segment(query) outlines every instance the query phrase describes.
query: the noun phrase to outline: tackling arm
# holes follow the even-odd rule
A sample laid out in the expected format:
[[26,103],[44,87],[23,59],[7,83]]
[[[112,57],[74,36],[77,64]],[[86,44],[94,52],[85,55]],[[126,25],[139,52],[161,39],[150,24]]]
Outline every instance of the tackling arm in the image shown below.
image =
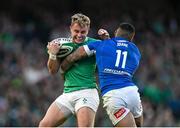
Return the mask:
[[72,66],[75,61],[79,60],[88,56],[83,46],[80,47],[71,54],[66,57],[62,62],[61,64],[61,68],[59,69],[61,69],[61,73],[62,73],[66,71]]

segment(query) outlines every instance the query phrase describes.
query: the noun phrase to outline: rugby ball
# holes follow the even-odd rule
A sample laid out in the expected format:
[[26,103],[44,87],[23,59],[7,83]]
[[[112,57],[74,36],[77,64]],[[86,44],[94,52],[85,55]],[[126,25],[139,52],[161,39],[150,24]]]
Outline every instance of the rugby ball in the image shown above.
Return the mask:
[[57,55],[58,58],[62,58],[70,54],[73,50],[73,46],[71,45],[73,45],[72,40],[71,38],[56,38],[58,39],[54,39],[54,42],[59,44],[62,45]]

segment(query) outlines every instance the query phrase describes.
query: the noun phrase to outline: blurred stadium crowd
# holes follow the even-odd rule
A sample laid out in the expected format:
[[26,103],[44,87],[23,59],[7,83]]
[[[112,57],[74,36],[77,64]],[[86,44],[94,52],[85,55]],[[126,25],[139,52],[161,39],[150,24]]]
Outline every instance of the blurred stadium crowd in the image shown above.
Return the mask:
[[[60,94],[62,93],[63,87],[63,82],[60,78],[60,75],[52,76],[48,73],[46,63],[47,63],[48,55],[46,49],[47,42],[58,37],[69,37],[69,29],[70,17],[74,14],[72,10],[53,13],[47,9],[43,10],[42,8],[34,7],[35,11],[28,12],[24,7],[22,11],[14,9],[12,13],[4,9],[0,11],[0,126],[37,126],[51,102]],[[118,14],[118,9],[114,10],[109,8],[102,11],[97,15],[96,9],[91,12],[78,10],[77,4],[71,7],[71,9],[75,9],[91,17],[92,23],[89,36],[98,38],[97,35],[97,30],[100,28],[105,28],[112,34],[112,33],[119,23],[124,21],[131,22],[136,28],[136,32],[135,42],[139,48],[142,54],[142,59],[140,67],[135,76],[134,80],[140,88],[144,110],[144,126],[180,126],[180,44],[180,27],[179,18],[171,7],[167,8],[163,12],[162,10],[157,13],[152,11],[139,10],[137,11],[125,11]],[[95,126],[112,126],[102,106],[100,106],[97,114]],[[74,116],[63,125],[66,126],[76,126]],[[109,16],[106,17],[106,12]],[[79,7],[83,8],[80,4]],[[90,2],[88,4],[91,6]]]

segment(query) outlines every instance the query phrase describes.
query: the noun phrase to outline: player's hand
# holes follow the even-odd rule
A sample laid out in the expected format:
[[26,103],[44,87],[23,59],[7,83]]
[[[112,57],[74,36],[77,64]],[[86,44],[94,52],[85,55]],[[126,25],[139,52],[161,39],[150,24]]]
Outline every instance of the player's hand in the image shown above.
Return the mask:
[[103,29],[99,29],[98,32],[99,37],[103,40],[108,39],[110,39],[110,36],[108,32],[106,31],[108,30]]
[[48,49],[48,53],[50,53],[54,55],[56,55],[59,51],[61,47],[61,44],[55,41],[50,41],[52,42],[48,42],[47,49]]

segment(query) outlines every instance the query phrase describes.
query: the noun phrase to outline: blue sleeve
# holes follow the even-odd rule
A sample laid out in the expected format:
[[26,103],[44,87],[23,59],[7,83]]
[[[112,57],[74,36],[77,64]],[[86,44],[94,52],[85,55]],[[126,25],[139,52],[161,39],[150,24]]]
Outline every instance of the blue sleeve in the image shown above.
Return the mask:
[[90,56],[95,54],[98,47],[101,41],[92,41],[94,42],[90,42],[83,46],[85,51],[86,51],[87,55]]
[[96,42],[91,42],[87,44],[87,45],[90,51],[91,50],[95,50],[95,52],[98,47],[101,41],[94,41]]

